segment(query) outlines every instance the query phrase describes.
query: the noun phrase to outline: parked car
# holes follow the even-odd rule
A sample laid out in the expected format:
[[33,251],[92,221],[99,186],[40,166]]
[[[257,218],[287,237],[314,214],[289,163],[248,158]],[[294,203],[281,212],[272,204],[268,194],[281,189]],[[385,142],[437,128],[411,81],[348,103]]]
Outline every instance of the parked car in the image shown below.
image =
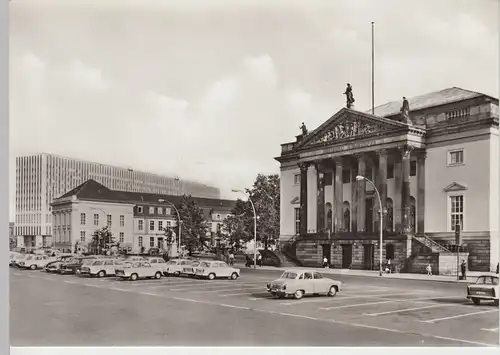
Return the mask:
[[19,267],[19,263],[24,260],[29,256],[33,254],[25,254],[21,253],[21,254],[17,256],[12,260],[11,264],[15,267]]
[[160,279],[162,276],[162,269],[157,266],[152,266],[152,264],[146,261],[136,261],[134,262],[125,262],[121,265],[115,271],[115,275],[123,279],[128,279],[134,281],[140,278],[151,278]]
[[24,254],[17,252],[12,252],[11,251],[10,256],[9,266],[17,266],[16,263],[18,261],[25,258],[25,254]]
[[478,277],[475,283],[467,286],[467,298],[472,300],[475,305],[480,305],[481,301],[493,301],[496,306],[500,305],[499,304],[499,275],[482,275]]
[[84,262],[80,270],[80,274],[87,274],[91,276],[99,276],[97,277],[111,276],[115,275],[115,269],[119,267],[123,264],[123,261],[115,258],[111,258],[109,259],[88,259],[88,262]]
[[145,261],[146,259],[144,257],[140,256],[128,256],[125,260],[129,262],[140,261]]
[[18,264],[20,268],[25,268],[33,270],[35,270],[38,268],[43,268],[50,262],[54,260],[55,259],[47,257],[46,255],[32,254],[21,260]]
[[167,269],[168,268],[167,263],[162,257],[149,257],[145,260],[154,266],[161,268],[163,274]]
[[96,259],[95,257],[76,257],[72,259],[71,259],[66,262],[65,262],[60,266],[59,273],[64,274],[79,274],[82,266],[84,262],[87,263],[92,261]]
[[196,272],[196,268],[201,264],[201,261],[197,260],[198,261],[193,261],[191,264],[182,266],[182,270],[181,273],[191,277],[195,276]]
[[164,273],[165,276],[173,275],[175,276],[179,276],[182,272],[184,266],[190,265],[194,262],[192,260],[182,259],[174,259],[176,260],[171,260],[166,264],[167,268],[165,272]]
[[211,280],[218,278],[230,278],[234,280],[240,276],[240,269],[234,268],[228,265],[222,261],[202,261],[196,269],[195,276],[200,277],[205,277]]
[[315,271],[303,270],[286,270],[279,278],[267,284],[267,290],[275,298],[280,298],[290,296],[294,296],[295,299],[300,299],[305,295],[325,294],[331,297],[335,296],[341,289],[342,283],[332,279],[323,277],[321,273]]
[[71,255],[61,255],[57,257],[55,261],[52,261],[47,264],[44,269],[47,272],[58,272],[58,271],[63,263],[72,259],[74,256],[70,254]]

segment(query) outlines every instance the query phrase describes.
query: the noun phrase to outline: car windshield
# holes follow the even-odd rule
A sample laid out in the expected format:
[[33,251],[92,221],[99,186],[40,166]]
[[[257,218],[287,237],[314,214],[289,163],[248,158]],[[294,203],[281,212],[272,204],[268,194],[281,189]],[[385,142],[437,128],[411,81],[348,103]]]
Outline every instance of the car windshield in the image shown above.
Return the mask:
[[95,260],[96,259],[84,259],[82,262],[83,265],[88,265],[92,264]]
[[202,267],[210,268],[210,263],[206,262],[201,262],[199,266]]
[[178,263],[175,261],[171,261],[167,262],[167,265],[175,265]]
[[94,266],[96,266],[103,265],[103,261],[102,261],[98,260],[100,261],[95,261],[91,264]]
[[296,279],[297,275],[297,273],[291,272],[284,272],[281,276],[280,278],[285,279]]
[[494,285],[498,285],[499,283],[499,278],[494,276],[482,276],[477,279],[476,284]]
[[35,257],[32,255],[30,255],[26,257],[26,260],[31,260]]

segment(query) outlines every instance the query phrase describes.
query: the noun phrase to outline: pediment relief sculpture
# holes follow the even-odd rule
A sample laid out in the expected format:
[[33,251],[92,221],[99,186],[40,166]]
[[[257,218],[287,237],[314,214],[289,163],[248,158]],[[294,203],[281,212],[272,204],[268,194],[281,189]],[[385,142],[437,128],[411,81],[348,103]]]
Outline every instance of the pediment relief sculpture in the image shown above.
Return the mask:
[[352,119],[347,119],[337,123],[320,134],[312,140],[312,144],[353,137],[360,136],[365,136],[373,133],[380,132],[385,132],[389,129],[382,124],[378,124],[359,119]]

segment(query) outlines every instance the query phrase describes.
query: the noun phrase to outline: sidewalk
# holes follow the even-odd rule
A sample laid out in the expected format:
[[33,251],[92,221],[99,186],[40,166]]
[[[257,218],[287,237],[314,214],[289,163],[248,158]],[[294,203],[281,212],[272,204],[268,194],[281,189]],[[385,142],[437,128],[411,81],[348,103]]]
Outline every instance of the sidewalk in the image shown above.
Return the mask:
[[[432,281],[443,282],[462,283],[467,284],[474,283],[479,276],[485,274],[492,274],[485,272],[479,272],[469,271],[467,274],[467,280],[457,280],[456,274],[448,276],[444,275],[438,275],[428,276],[425,274],[401,273],[393,273],[391,274],[383,273],[382,277],[390,279],[402,279],[411,280]],[[334,269],[322,268],[298,267],[281,267],[263,266],[261,267],[257,266],[257,269],[264,270],[284,271],[285,270],[305,270],[303,269],[317,271],[325,275],[344,275],[379,278],[379,271],[365,270]],[[244,269],[246,268],[244,263],[240,263],[236,262],[234,266]]]

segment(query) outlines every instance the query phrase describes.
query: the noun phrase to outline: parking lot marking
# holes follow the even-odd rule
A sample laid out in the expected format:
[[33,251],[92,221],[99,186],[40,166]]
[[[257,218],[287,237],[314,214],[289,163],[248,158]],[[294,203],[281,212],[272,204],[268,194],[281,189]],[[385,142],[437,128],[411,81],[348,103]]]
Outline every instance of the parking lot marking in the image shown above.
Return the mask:
[[220,304],[220,306],[232,308],[242,309],[246,310],[250,310],[250,308],[249,307],[239,306],[232,305],[228,304]]
[[[246,285],[252,285],[261,284],[259,283],[237,283],[229,284],[226,282],[222,281],[220,282],[212,283],[211,282],[209,286],[205,286],[204,288],[228,288]],[[169,289],[172,291],[189,291],[193,290],[200,285],[193,285],[187,286],[187,285],[185,286],[189,288],[181,287],[182,288]]]
[[218,296],[220,297],[227,297],[243,295],[250,295],[254,293],[251,292],[245,292],[243,293],[224,294]]
[[90,287],[103,288],[102,286],[93,284],[88,284],[88,283],[83,285]]
[[209,293],[224,292],[248,290],[255,289],[260,289],[265,290],[261,287],[251,286],[242,286],[239,288],[229,289],[225,289],[221,290],[219,289],[215,290],[201,291],[190,290],[191,293],[201,293],[199,294]]
[[282,305],[293,305],[307,303],[326,302],[331,301],[348,299],[357,298],[366,298],[363,296],[352,296],[338,295],[333,298],[329,297],[325,298],[318,298],[307,300],[303,300],[295,301],[280,303]]
[[119,288],[117,287],[111,287],[107,289],[113,290],[126,292],[130,292],[133,290]]
[[484,328],[480,329],[483,331],[496,332],[500,331],[499,330],[498,326],[497,328],[488,329]]
[[429,323],[433,323],[445,320],[460,318],[470,316],[481,314],[489,313],[494,312],[498,312],[497,308],[493,310],[489,310],[471,313],[462,314],[454,316],[447,317],[441,318],[432,319],[430,320],[422,321],[420,322]]
[[391,314],[417,310],[432,308],[453,306],[455,304],[436,304],[438,305],[433,305],[420,307],[410,308],[398,310],[384,312],[376,313],[365,313],[362,315],[371,316],[377,316]]
[[413,302],[417,303],[430,304],[430,302],[425,302],[414,300],[391,300],[383,301],[371,302],[359,304],[347,305],[339,306],[324,308],[319,308],[323,310],[328,310],[346,308],[358,307],[370,305],[379,304],[393,303],[402,302]]
[[76,284],[78,283],[75,281],[68,280],[64,280],[65,283]]

